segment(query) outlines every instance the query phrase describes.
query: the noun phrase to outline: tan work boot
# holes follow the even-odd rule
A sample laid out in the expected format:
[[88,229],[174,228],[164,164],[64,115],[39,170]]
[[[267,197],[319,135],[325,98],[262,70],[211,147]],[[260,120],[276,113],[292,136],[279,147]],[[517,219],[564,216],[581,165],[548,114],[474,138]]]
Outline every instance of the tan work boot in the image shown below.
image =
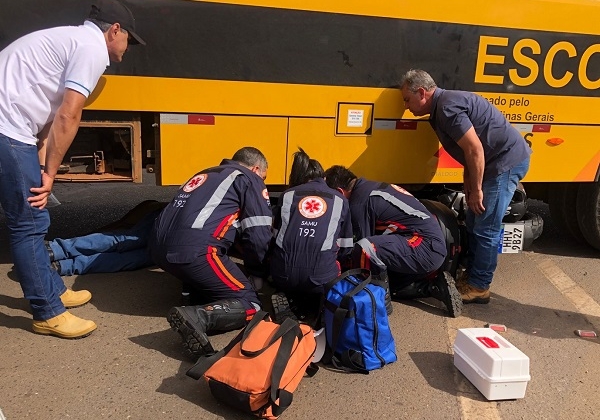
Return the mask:
[[461,271],[457,273],[456,281],[455,281],[457,289],[458,288],[462,287],[467,284],[468,284],[469,275],[467,271],[465,270],[459,270]]
[[60,297],[61,300],[66,309],[72,308],[84,305],[91,300],[92,296],[90,292],[86,290],[74,291],[68,288]]
[[468,283],[466,283],[459,286],[458,289],[461,295],[462,300],[464,304],[475,303],[481,304],[485,304],[489,303],[490,299],[490,293],[489,289],[480,289],[475,287]]
[[60,315],[44,321],[33,321],[33,331],[36,333],[46,335],[53,335],[62,338],[72,339],[85,337],[95,330],[98,326],[92,321],[83,319],[73,315],[67,311]]

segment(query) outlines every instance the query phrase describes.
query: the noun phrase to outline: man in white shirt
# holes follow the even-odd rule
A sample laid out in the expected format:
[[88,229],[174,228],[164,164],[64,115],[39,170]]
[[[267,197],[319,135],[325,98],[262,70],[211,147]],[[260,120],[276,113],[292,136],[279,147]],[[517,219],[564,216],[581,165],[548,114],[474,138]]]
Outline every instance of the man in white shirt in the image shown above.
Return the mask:
[[129,44],[145,44],[135,31],[135,20],[130,10],[119,0],[97,0],[93,6],[88,20],[81,26],[57,27],[31,33],[16,40],[0,52],[0,203],[5,213],[10,236],[11,252],[16,272],[25,296],[30,302],[33,315],[33,332],[65,338],[80,338],[88,335],[98,327],[94,322],[76,317],[65,309],[83,305],[91,299],[91,293],[85,290],[77,291],[67,289],[61,277],[51,267],[44,241],[50,222],[49,213],[45,208],[59,167],[77,132],[84,105],[110,61],[120,62]]

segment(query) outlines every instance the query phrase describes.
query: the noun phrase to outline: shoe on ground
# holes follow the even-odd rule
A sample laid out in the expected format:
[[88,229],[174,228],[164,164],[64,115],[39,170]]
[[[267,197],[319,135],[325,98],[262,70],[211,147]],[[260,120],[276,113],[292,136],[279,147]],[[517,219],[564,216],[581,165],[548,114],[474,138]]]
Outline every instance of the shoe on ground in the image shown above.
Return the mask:
[[467,304],[474,303],[481,304],[485,304],[489,303],[490,299],[490,293],[489,289],[482,289],[475,287],[468,283],[467,284],[461,285],[459,289],[463,303]]
[[216,353],[206,334],[207,321],[201,312],[200,307],[192,306],[172,307],[167,316],[167,318],[172,330],[178,333],[181,337],[186,354],[196,360],[201,356]]
[[457,274],[456,281],[456,287],[459,288],[463,287],[467,284],[468,284],[469,277],[469,273],[465,270],[460,270],[459,274]]
[[90,292],[86,290],[74,291],[68,288],[60,297],[61,300],[66,309],[73,308],[81,306],[85,304],[91,300],[92,296]]
[[286,318],[290,318],[298,322],[298,319],[292,309],[285,293],[283,292],[279,292],[273,294],[271,298],[273,307],[274,315],[273,321],[276,323],[281,324]]
[[92,333],[98,326],[92,321],[83,319],[75,316],[67,311],[60,315],[44,321],[33,321],[33,331],[38,334],[47,335],[52,335],[60,338],[71,339],[83,338]]

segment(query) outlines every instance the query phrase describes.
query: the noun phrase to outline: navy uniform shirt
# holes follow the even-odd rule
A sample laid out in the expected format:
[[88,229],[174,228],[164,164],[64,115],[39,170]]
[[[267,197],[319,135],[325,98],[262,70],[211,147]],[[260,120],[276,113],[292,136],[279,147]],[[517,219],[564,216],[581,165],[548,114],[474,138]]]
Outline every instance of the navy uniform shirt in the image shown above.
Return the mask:
[[249,169],[232,160],[223,160],[220,166],[210,168],[196,174],[181,187],[175,197],[160,214],[155,223],[153,237],[157,244],[167,255],[167,260],[172,263],[189,263],[215,249],[224,255],[235,240],[238,227],[244,254],[244,263],[250,274],[264,275],[265,267],[263,266],[271,238],[272,214],[267,190],[263,180]]
[[397,234],[405,237],[410,246],[417,247],[424,241],[430,244],[433,249],[443,255],[447,255],[445,240],[438,222],[424,206],[421,202],[404,189],[396,185],[366,180],[360,177],[356,182],[350,197],[350,209],[355,241],[363,238],[380,234]]
[[[351,221],[348,200],[339,192],[327,186],[323,178],[318,178],[304,184],[286,190],[281,197],[281,206],[275,214],[274,228],[276,229],[272,263],[272,273],[274,277],[295,273],[299,276],[309,276],[315,285],[331,280],[337,276],[339,268],[335,258],[347,255],[351,252],[353,246]],[[294,282],[305,280],[294,278],[289,281]]]
[[430,122],[445,150],[456,160],[464,166],[465,160],[463,151],[457,143],[472,126],[483,145],[485,164],[483,179],[492,178],[511,169],[529,156],[532,152],[521,135],[502,114],[501,112],[480,95],[468,92],[436,88],[433,96]]

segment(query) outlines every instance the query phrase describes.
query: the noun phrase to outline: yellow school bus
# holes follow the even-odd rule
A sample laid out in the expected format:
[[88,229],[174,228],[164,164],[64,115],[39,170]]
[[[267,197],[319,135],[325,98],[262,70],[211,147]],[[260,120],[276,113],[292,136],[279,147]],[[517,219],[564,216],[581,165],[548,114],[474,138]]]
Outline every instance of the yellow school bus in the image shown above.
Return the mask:
[[[462,183],[462,168],[440,146],[426,118],[420,120],[404,109],[399,91],[393,87],[406,70],[419,67],[429,72],[441,88],[475,91],[490,101],[521,131],[533,151],[530,171],[524,181],[528,196],[549,202],[553,217],[566,234],[600,248],[600,2],[589,0],[424,1],[356,0],[251,0],[245,1],[129,0],[141,36],[147,41],[147,47],[132,47],[121,64],[111,64],[89,101],[80,132],[65,161],[62,178],[71,181],[92,179],[140,181],[144,170],[155,171],[158,185],[180,184],[199,169],[216,164],[243,145],[259,147],[269,159],[268,185],[275,191],[284,187],[292,153],[300,146],[325,166],[344,164],[360,176],[416,187]],[[0,0],[0,47],[29,31],[59,24],[80,24],[92,1]]]

